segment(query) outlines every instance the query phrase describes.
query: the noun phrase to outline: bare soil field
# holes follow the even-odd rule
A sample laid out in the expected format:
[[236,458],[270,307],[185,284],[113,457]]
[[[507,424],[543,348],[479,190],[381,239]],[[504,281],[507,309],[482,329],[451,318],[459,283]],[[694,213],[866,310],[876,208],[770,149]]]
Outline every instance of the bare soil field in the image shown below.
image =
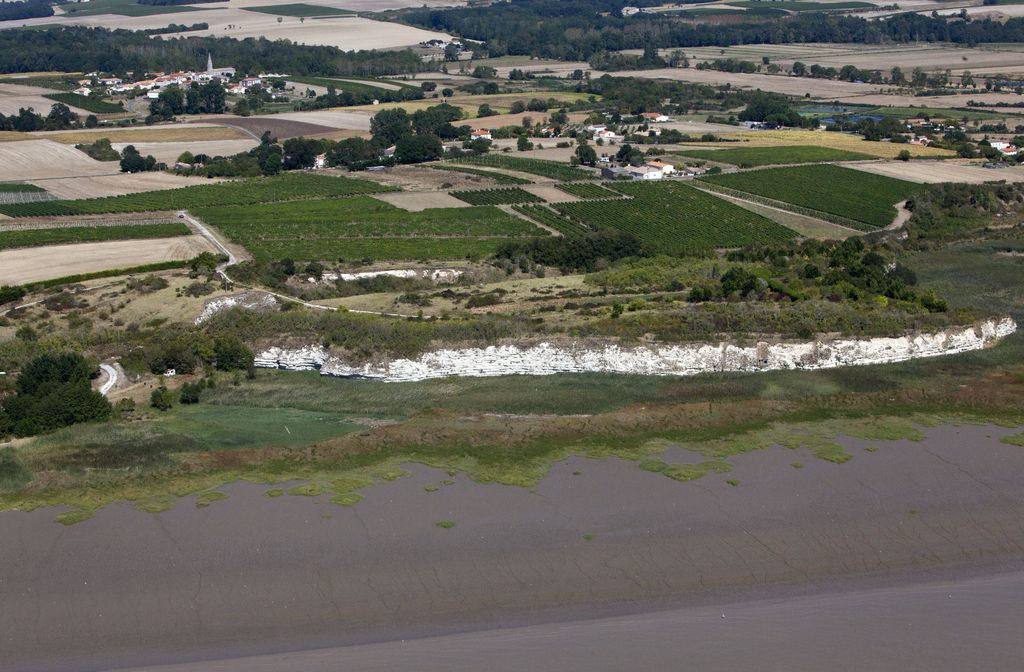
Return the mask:
[[211,156],[228,156],[247,151],[259,144],[257,140],[250,138],[234,140],[162,142],[120,142],[112,143],[112,147],[120,152],[128,145],[133,145],[143,156],[152,155],[158,160],[172,166],[183,152],[188,151],[194,154],[202,153]]
[[[46,115],[55,101],[43,97],[43,94],[59,93],[55,90],[18,84],[7,81],[0,82],[0,114],[9,115],[17,115],[20,108],[32,108],[38,113]],[[84,116],[91,113],[79,108],[71,107],[72,111]]]
[[1020,166],[1001,169],[986,169],[980,165],[946,161],[912,161],[908,162],[855,162],[842,165],[867,172],[925,184],[949,182],[976,184],[995,181],[1018,182],[1024,181],[1024,167]]
[[521,185],[520,188],[526,191],[542,198],[549,203],[572,202],[580,200],[580,199],[552,185],[539,184],[533,185]]
[[274,115],[274,119],[296,122],[321,127],[325,127],[329,130],[345,130],[365,132],[369,133],[371,113],[360,111],[351,111],[351,108],[337,108],[335,109],[310,111],[306,112],[291,112]]
[[448,189],[473,189],[497,187],[499,183],[487,178],[455,171],[430,169],[427,165],[415,166],[408,165],[404,166],[396,166],[380,171],[349,172],[337,171],[326,171],[349,177],[364,179],[379,184],[401,187],[404,191],[419,192],[417,196],[422,196],[422,192],[433,192]]
[[13,285],[111,269],[127,268],[166,261],[189,259],[205,251],[217,252],[204,237],[197,235],[145,240],[128,240],[60,245],[0,251],[0,284]]
[[26,140],[4,143],[0,143],[0,181],[20,181],[51,178],[108,175],[119,172],[118,164],[97,161],[70,146],[47,140]]
[[379,194],[373,197],[405,210],[415,212],[433,208],[445,208],[468,207],[471,205],[444,192],[399,192]]
[[[32,183],[45,189],[52,194],[63,199],[93,198],[175,188],[210,182],[205,178],[184,177],[161,172],[107,175],[103,176],[42,179],[33,180]],[[116,171],[116,163],[111,163],[112,168]]]
[[163,126],[128,128],[107,128],[92,130],[55,131],[45,132],[23,133],[9,131],[0,131],[0,142],[5,142],[35,139],[43,139],[65,144],[74,144],[91,143],[102,138],[107,138],[114,142],[132,143],[137,142],[166,142],[231,140],[251,137],[240,129],[222,125],[212,125],[205,122],[201,124],[178,124]]

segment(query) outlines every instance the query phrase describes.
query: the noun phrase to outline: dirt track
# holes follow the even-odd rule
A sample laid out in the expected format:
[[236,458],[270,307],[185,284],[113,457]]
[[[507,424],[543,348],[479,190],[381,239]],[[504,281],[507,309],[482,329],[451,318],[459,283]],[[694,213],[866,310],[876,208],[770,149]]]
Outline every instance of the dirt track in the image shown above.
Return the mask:
[[0,285],[13,285],[99,271],[132,267],[165,261],[189,259],[205,251],[215,251],[206,239],[198,235],[168,238],[84,243],[27,248],[0,251]]

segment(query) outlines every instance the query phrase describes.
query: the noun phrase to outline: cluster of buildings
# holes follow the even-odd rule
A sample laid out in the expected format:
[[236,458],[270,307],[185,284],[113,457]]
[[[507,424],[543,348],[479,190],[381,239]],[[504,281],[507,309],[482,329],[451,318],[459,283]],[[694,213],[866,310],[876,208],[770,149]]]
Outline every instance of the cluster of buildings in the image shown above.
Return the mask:
[[254,86],[271,89],[270,80],[276,78],[283,78],[284,75],[272,74],[244,77],[236,82],[232,82],[236,75],[236,69],[232,67],[215,67],[212,60],[212,55],[208,55],[206,69],[202,71],[183,71],[157,75],[151,78],[135,81],[128,81],[112,76],[101,76],[97,73],[90,73],[77,82],[81,86],[74,93],[87,96],[91,94],[94,86],[103,86],[110,94],[127,93],[137,90],[145,91],[148,98],[155,99],[159,97],[160,90],[169,86],[188,87],[193,83],[203,84],[213,81],[222,82],[228,94],[241,95]]
[[1000,141],[990,141],[990,146],[1000,152],[1004,156],[1016,156],[1020,150],[1019,148],[1011,143]]
[[[624,179],[650,181],[658,180],[677,174],[675,166],[658,160],[650,160],[639,166],[605,167],[601,169],[602,177],[608,179]],[[686,170],[681,174],[690,174]]]

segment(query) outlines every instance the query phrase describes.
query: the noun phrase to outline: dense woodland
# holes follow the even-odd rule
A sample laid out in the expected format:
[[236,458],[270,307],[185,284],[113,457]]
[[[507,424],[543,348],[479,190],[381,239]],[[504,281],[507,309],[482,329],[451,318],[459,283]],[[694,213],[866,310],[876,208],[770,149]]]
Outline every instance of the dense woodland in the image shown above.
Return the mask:
[[58,71],[67,72],[96,71],[116,73],[194,69],[205,64],[208,52],[214,55],[216,63],[231,64],[240,73],[280,72],[291,74],[376,76],[420,71],[428,67],[412,51],[364,51],[346,52],[333,47],[298,45],[290,42],[251,38],[242,40],[228,38],[196,37],[155,40],[141,32],[70,26],[34,30],[0,30],[0,73]]
[[624,19],[618,12],[623,4],[644,5],[606,0],[594,2],[551,0],[513,0],[507,3],[465,8],[412,9],[395,13],[404,21],[435,30],[444,31],[485,42],[490,55],[528,55],[569,60],[587,60],[601,52],[650,47],[673,48],[763,43],[843,42],[847,43],[924,42],[942,41],[969,44],[1024,41],[1024,18],[1014,18],[1004,23],[988,20],[965,21],[911,14],[901,14],[888,19],[872,21],[856,17],[806,13],[769,22],[697,25],[665,14],[639,14]]

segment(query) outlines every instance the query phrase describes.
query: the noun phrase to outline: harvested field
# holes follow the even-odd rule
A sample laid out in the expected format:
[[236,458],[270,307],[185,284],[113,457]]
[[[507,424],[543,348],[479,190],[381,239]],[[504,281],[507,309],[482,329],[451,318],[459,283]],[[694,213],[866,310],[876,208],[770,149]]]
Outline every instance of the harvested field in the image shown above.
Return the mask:
[[[57,90],[11,83],[5,81],[0,84],[0,114],[9,115],[17,115],[20,108],[32,108],[37,112],[45,116],[55,102],[42,96],[46,94],[62,93]],[[84,116],[89,114],[88,111],[75,107],[71,107],[72,111]]]
[[0,143],[0,181],[34,180],[50,178],[110,175],[119,171],[117,164],[96,161],[70,146],[46,140],[27,140],[15,142]]
[[77,130],[28,133],[10,132],[0,132],[0,141],[21,141],[35,139],[44,139],[63,144],[87,144],[106,137],[113,142],[135,143],[142,142],[215,141],[240,139],[250,137],[241,130],[221,125],[215,126],[205,122],[201,124],[183,124],[167,126],[128,128],[108,128],[93,130]]
[[[861,69],[889,71],[895,65],[907,72],[916,67],[932,71],[950,70],[955,73],[964,69],[976,72],[983,68],[1007,69],[1024,66],[1024,52],[1011,47],[1005,48],[1001,45],[982,45],[973,48],[952,44],[927,44],[873,45],[851,44],[790,44],[786,45],[752,44],[721,48],[717,47],[691,48],[683,49],[692,60],[712,60],[718,58],[734,58],[759,62],[763,56],[768,56],[772,62],[788,68],[796,61],[839,68],[849,63]],[[985,9],[997,10],[996,6]]]
[[143,156],[152,155],[159,161],[173,166],[179,156],[186,151],[196,154],[202,153],[211,156],[228,156],[248,151],[260,143],[254,139],[249,138],[237,140],[204,141],[158,142],[123,142],[112,143],[112,147],[119,152],[129,145],[133,145]]
[[1024,167],[1020,166],[1001,169],[987,169],[978,164],[956,163],[948,161],[938,162],[933,161],[917,162],[874,162],[849,164],[846,167],[871,173],[924,184],[951,182],[974,184],[996,181],[1017,182],[1024,182]]
[[684,149],[672,153],[687,157],[722,163],[744,166],[756,166],[843,161],[855,161],[873,158],[869,155],[839,149],[815,146],[782,146],[760,148],[752,147],[726,148],[710,150]]
[[941,157],[952,157],[956,154],[950,150],[929,147],[905,145],[882,142],[873,142],[865,140],[860,136],[843,133],[792,129],[786,130],[742,131],[725,136],[730,140],[742,141],[742,145],[730,143],[691,143],[677,151],[698,147],[718,149],[745,147],[776,147],[802,145],[823,147],[850,151],[879,158],[895,158],[902,150],[910,150],[914,156]]
[[205,251],[217,252],[203,236],[194,235],[150,240],[134,240],[73,244],[0,251],[0,284],[20,284],[112,269],[133,267],[166,261],[189,259]]
[[[420,166],[411,165],[390,167],[385,170],[350,173],[337,171],[337,174],[369,181],[381,185],[399,187],[406,191],[419,192],[428,192],[451,189],[467,189],[491,187],[501,184],[500,179],[491,179],[480,174],[486,172],[484,168],[468,167],[474,173],[468,174],[459,172],[453,168],[462,168],[462,166],[453,164],[424,164]],[[453,170],[435,169],[436,167],[452,165]]]
[[167,38],[204,36],[227,37],[238,39],[265,37],[269,40],[289,40],[298,44],[334,46],[347,51],[378,49],[406,46],[433,39],[447,39],[445,34],[394,23],[383,22],[359,17],[342,17],[320,18],[302,23],[298,17],[278,22],[278,17],[239,10],[228,10],[206,11],[180,15],[175,18],[177,23],[190,24],[196,22],[206,22],[210,24],[209,30],[163,36]]
[[150,173],[121,174],[91,177],[82,177],[43,179],[32,180],[34,184],[44,188],[52,194],[62,199],[85,199],[175,188],[210,183],[207,178],[183,177],[161,172],[148,172]]
[[333,130],[347,130],[365,132],[369,132],[371,113],[366,112],[352,111],[348,108],[343,109],[321,110],[302,112],[289,112],[276,115],[272,118],[294,122],[298,122],[323,127]]
[[470,207],[470,204],[443,192],[395,192],[376,195],[375,198],[390,204],[398,208],[411,212],[417,212],[428,209]]

